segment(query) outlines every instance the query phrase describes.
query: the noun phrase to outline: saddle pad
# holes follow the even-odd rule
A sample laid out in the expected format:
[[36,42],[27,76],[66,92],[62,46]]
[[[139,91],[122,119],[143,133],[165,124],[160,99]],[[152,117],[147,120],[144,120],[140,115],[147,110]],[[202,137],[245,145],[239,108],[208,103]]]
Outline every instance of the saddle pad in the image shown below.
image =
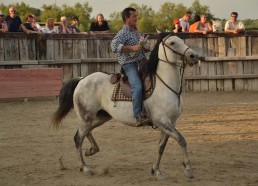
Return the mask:
[[[116,101],[132,101],[132,97],[126,97],[122,92],[121,87],[119,82],[117,83],[116,83],[114,88],[111,100],[115,102]],[[151,87],[147,90],[145,91],[144,96],[144,100],[150,97],[152,94],[155,88],[156,80],[156,79],[155,75],[152,75],[151,80]]]

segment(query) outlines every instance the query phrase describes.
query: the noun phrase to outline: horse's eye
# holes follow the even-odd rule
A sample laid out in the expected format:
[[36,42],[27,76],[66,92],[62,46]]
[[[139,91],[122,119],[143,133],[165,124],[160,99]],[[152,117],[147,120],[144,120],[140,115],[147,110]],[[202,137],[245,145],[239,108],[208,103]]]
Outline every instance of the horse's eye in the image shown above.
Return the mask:
[[176,43],[172,41],[170,44],[170,45],[174,45]]

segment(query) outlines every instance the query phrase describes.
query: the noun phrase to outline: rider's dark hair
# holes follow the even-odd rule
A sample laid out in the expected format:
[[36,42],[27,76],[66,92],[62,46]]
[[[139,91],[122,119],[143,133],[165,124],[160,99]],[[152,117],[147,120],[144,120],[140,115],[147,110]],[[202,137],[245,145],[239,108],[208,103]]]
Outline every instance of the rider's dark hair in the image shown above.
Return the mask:
[[125,19],[128,17],[130,17],[130,13],[131,11],[135,12],[136,10],[134,8],[130,7],[126,8],[125,8],[122,13],[122,18],[125,23]]

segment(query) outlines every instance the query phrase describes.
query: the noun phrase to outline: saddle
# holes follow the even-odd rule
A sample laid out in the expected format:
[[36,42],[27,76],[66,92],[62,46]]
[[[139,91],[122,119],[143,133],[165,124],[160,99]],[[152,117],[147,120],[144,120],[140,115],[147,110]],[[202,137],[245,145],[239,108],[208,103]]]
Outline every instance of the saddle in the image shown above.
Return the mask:
[[[112,96],[111,100],[115,102],[116,101],[132,101],[131,92],[131,87],[128,80],[127,76],[125,74],[122,69],[121,69],[120,73],[115,74],[111,74],[110,83],[115,85]],[[146,75],[144,68],[145,64],[147,61],[147,59],[144,60],[141,60],[139,63],[139,67],[138,71],[142,81],[143,89],[144,90],[143,93],[144,100],[150,97],[151,96],[153,91],[154,91],[156,79],[155,81],[155,75]]]

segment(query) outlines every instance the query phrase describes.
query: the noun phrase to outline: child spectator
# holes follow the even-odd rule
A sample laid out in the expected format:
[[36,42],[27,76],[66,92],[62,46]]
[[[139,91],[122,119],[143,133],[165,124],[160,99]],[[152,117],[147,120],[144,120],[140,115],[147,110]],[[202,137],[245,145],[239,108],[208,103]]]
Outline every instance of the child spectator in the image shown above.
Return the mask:
[[178,18],[176,18],[176,20],[175,18],[173,22],[175,27],[173,31],[175,33],[182,32],[182,25],[181,27],[180,22]]

